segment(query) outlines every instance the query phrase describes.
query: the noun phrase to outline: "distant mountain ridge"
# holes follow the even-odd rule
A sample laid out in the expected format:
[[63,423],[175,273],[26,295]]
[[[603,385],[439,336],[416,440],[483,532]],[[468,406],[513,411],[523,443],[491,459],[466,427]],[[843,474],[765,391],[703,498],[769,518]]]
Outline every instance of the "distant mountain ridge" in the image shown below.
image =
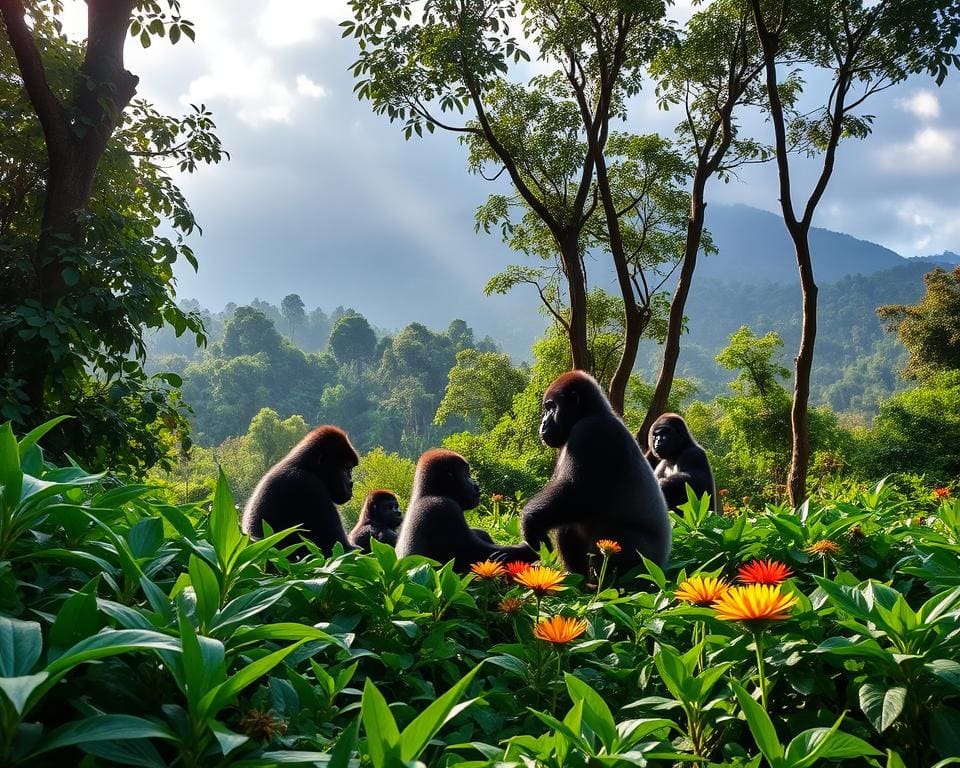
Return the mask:
[[[706,225],[719,251],[718,255],[707,257],[698,263],[696,279],[700,276],[731,282],[754,284],[772,283],[795,284],[798,280],[794,249],[781,217],[770,212],[742,205],[714,205],[707,208]],[[832,283],[854,274],[868,275],[903,265],[909,261],[894,251],[879,245],[844,233],[813,227],[809,235],[815,276],[818,283]],[[941,261],[940,257],[928,257],[932,261]]]

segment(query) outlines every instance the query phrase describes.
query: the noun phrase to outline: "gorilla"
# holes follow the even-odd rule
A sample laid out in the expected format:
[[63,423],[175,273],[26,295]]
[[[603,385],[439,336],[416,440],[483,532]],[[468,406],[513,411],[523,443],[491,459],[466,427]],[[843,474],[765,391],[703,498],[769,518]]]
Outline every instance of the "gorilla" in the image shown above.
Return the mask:
[[396,548],[398,556],[422,555],[442,563],[453,560],[456,572],[467,573],[474,562],[490,559],[505,561],[521,560],[532,563],[538,559],[537,553],[525,545],[509,546],[497,546],[486,532],[468,527],[463,511],[476,508],[480,500],[479,486],[471,477],[469,464],[461,455],[445,449],[435,449],[426,452],[420,457],[416,469],[411,500],[404,518]]
[[717,498],[714,477],[705,451],[692,437],[683,418],[675,413],[665,413],[654,422],[650,431],[650,452],[658,460],[655,473],[669,508],[674,509],[688,500],[685,487],[688,483],[699,498],[704,493],[709,493],[712,505],[716,504]]
[[547,390],[543,399],[544,414],[539,433],[545,445],[561,449],[550,482],[524,506],[522,521],[524,539],[534,548],[550,543],[548,532],[557,529],[557,545],[564,563],[570,571],[588,576],[590,552],[596,552],[596,541],[609,538],[621,544],[621,553],[612,556],[611,563],[621,575],[641,563],[641,555],[663,567],[671,549],[672,534],[667,508],[653,471],[633,435],[612,409],[597,382],[582,370],[562,374]]
[[297,525],[303,527],[300,531],[284,538],[277,546],[283,547],[298,541],[301,537],[312,542],[328,557],[337,541],[347,550],[354,549],[347,537],[336,504],[346,503],[351,497],[353,489],[352,470],[358,465],[358,456],[344,431],[335,426],[325,425],[311,431],[259,481],[245,507],[241,524],[243,531],[255,539],[262,539],[265,520],[275,532]]
[[356,525],[348,536],[352,544],[365,552],[371,552],[370,538],[374,538],[383,543],[395,546],[398,538],[397,530],[402,523],[402,516],[398,500],[392,492],[387,490],[372,490],[366,497]]

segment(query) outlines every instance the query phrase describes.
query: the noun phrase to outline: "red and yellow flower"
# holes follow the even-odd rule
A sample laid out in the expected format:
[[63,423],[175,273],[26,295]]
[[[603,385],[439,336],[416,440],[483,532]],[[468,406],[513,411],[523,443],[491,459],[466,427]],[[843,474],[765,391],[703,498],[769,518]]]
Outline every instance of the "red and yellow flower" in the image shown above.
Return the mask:
[[947,499],[951,497],[951,490],[946,487],[938,487],[933,490],[933,495],[936,500],[943,500]]
[[553,617],[541,620],[534,629],[534,636],[538,639],[556,644],[564,644],[570,642],[580,636],[586,631],[588,624],[586,620],[560,616]]
[[783,563],[769,559],[763,560],[753,560],[741,566],[738,570],[738,580],[745,584],[753,584],[776,585],[781,583],[794,574],[792,570]]
[[675,598],[700,606],[711,606],[718,600],[730,589],[730,585],[723,579],[707,576],[693,575],[681,583],[675,593]]
[[494,579],[507,573],[507,569],[501,564],[487,559],[486,561],[478,562],[471,565],[471,572],[476,575],[479,579]]
[[596,542],[597,549],[605,556],[608,556],[614,554],[619,554],[622,550],[621,545],[616,541],[609,539],[601,539]]
[[780,585],[758,584],[751,584],[744,586],[734,586],[727,590],[713,606],[718,618],[725,620],[747,622],[761,622],[788,619],[790,610],[800,599],[795,595],[782,594]]
[[506,564],[506,571],[509,578],[516,580],[517,575],[522,573],[531,568],[532,564],[522,561],[513,561]]

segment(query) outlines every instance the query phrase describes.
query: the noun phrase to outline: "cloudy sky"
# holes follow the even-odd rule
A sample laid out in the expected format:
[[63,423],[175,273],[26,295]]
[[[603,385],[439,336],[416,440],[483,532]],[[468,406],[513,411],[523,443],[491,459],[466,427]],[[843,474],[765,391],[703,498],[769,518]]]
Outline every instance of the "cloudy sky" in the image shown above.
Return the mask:
[[[186,268],[179,270],[179,296],[196,297],[212,308],[257,297],[278,303],[286,293],[298,292],[309,307],[354,306],[381,326],[416,320],[444,326],[465,299],[474,302],[487,278],[513,259],[495,235],[474,234],[473,211],[491,191],[490,184],[465,172],[465,151],[449,134],[405,141],[399,128],[355,98],[348,66],[356,57],[355,42],[341,39],[337,24],[349,15],[345,0],[183,0],[183,14],[196,23],[197,42],[182,41],[174,48],[162,40],[145,50],[132,40],[127,45],[127,67],[141,78],[140,93],[164,110],[182,112],[191,103],[203,103],[213,110],[223,142],[233,159],[181,180],[205,233],[193,242],[201,264],[199,275]],[[956,194],[960,143],[960,76],[957,72],[939,89],[931,80],[912,80],[875,98],[867,110],[877,116],[873,137],[841,147],[835,178],[814,223],[888,246],[907,257],[960,249],[960,200]],[[770,165],[751,168],[738,182],[710,187],[708,197],[716,203],[743,203],[777,211],[775,169]],[[640,99],[626,127],[637,132],[671,132],[680,115],[658,111],[650,100]],[[83,30],[83,0],[67,0],[68,28]],[[508,316],[517,306],[508,299],[489,299],[490,313]],[[680,1],[676,13],[688,14],[689,2]]]

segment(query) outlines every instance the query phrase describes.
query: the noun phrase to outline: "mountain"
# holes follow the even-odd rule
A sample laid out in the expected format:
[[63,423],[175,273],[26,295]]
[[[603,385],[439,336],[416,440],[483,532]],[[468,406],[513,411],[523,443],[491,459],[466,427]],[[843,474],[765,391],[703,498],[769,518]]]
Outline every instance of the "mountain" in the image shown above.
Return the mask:
[[918,257],[912,260],[923,262],[937,263],[949,266],[953,266],[960,265],[960,254],[950,251],[945,251],[940,254]]
[[[752,284],[776,283],[797,285],[798,279],[794,249],[781,217],[769,212],[746,206],[707,205],[706,225],[720,253],[698,262],[697,277],[707,277],[732,282]],[[810,230],[810,243],[816,280],[820,284],[831,283],[853,274],[870,274],[903,265],[907,260],[895,252],[882,246],[841,233],[815,227]]]

